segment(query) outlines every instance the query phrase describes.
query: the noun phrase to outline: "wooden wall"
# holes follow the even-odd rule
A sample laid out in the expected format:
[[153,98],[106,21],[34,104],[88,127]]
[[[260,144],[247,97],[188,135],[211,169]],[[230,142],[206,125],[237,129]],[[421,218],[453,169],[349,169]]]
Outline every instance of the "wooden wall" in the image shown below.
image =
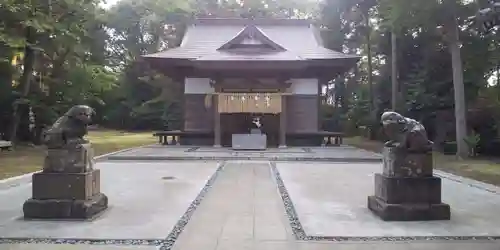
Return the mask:
[[206,94],[185,94],[185,117],[184,131],[213,131],[214,127],[214,115],[213,104],[209,107],[205,107],[205,102]]
[[318,131],[318,95],[291,95],[286,97],[287,99],[286,101],[287,105],[286,109],[287,113],[287,133],[300,132],[311,132]]
[[[292,95],[286,95],[287,129],[287,133],[302,132],[311,132],[318,131],[318,87],[318,83],[316,79],[293,79],[292,86],[290,86],[289,91]],[[209,85],[209,79],[204,79],[199,78],[195,79],[186,79],[185,108],[185,119],[184,130],[189,131],[213,131],[214,127],[214,114],[213,105],[207,108],[205,104],[206,94],[213,93],[213,89]]]

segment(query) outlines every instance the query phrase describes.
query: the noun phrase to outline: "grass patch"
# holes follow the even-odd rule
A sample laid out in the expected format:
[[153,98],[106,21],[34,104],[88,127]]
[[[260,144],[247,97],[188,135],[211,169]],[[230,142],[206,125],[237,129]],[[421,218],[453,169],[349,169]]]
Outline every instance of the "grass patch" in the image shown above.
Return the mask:
[[[433,155],[434,164],[434,168],[457,175],[500,186],[500,160],[492,158],[486,159],[482,159],[478,158],[461,160],[457,159],[454,155],[445,155],[435,151]],[[374,152],[381,153],[383,146],[383,142],[371,141],[361,137],[344,138],[344,143],[356,147]]]
[[[3,179],[36,171],[41,170],[43,165],[43,161],[45,154],[45,150],[43,146],[29,147],[20,146],[14,151],[4,151],[0,152],[0,179]],[[151,144],[154,144],[156,141],[151,132],[132,133],[109,130],[102,130],[97,131],[90,131],[87,137],[93,145],[96,156],[124,149]]]
[[96,156],[112,152],[129,148],[152,144],[156,143],[157,139],[152,136],[152,132],[147,132],[135,133],[115,131],[91,131],[88,136],[88,140],[92,143]]

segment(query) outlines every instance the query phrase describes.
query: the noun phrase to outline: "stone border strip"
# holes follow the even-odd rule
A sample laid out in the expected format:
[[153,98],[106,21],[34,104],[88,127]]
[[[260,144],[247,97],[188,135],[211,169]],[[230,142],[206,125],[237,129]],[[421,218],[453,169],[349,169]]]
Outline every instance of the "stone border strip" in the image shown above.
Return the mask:
[[189,206],[183,215],[174,226],[168,236],[164,239],[88,239],[54,238],[0,238],[0,245],[5,244],[68,244],[73,245],[77,244],[86,245],[138,245],[157,246],[162,250],[170,250],[179,236],[180,235],[201,202],[212,186],[221,170],[222,170],[226,162],[219,162],[217,168],[210,178],[209,178],[204,186]]
[[226,163],[227,162],[221,162],[212,176],[210,178],[197,196],[192,202],[186,211],[183,215],[178,221],[173,228],[159,249],[162,250],[170,250],[174,245],[177,239],[182,232],[184,228],[188,223],[195,211],[211,188],[213,184],[216,180],[219,174],[223,169]]
[[201,147],[189,147],[188,149],[183,152],[192,152],[196,151]]
[[474,180],[469,178],[463,177],[457,175],[442,171],[438,170],[434,170],[434,175],[435,175],[448,180],[466,185],[470,187],[475,188],[491,193],[500,195],[500,187],[490,184],[479,181]]
[[134,150],[144,148],[146,148],[152,145],[146,145],[142,146],[136,147],[124,149],[117,151],[108,153],[94,157],[94,160],[97,161],[101,161],[108,160],[109,157],[116,154],[127,152]]
[[313,152],[311,148],[305,147],[301,149],[303,150],[303,151],[307,153],[312,153]]
[[[282,199],[289,222],[296,240],[307,241],[320,241],[343,242],[347,241],[352,242],[385,241],[383,242],[411,241],[471,241],[475,240],[480,241],[493,241],[500,240],[500,236],[311,236],[307,235],[303,228],[295,209],[295,208],[277,167],[275,162],[271,162],[270,165],[277,184],[278,190]],[[446,177],[451,180],[464,183],[458,180],[454,180],[450,177]],[[489,191],[486,188],[482,190]],[[474,186],[472,186],[478,188],[480,187]]]
[[500,236],[307,236],[306,241],[318,241],[341,242],[398,242],[421,241],[495,241],[500,240]]
[[[41,172],[42,171],[37,171],[29,173],[18,176],[11,177],[6,179],[0,180],[0,191],[3,190],[18,186],[26,183],[30,183],[31,182],[31,178],[33,174]],[[119,151],[112,152],[94,157],[94,160],[97,162],[105,160],[110,156],[116,154],[130,151],[136,149],[147,147],[152,145],[145,145],[143,146],[137,147],[119,150]]]
[[193,161],[198,160],[213,161],[220,160],[224,161],[243,160],[262,160],[279,162],[294,161],[323,162],[346,163],[356,162],[357,163],[381,163],[383,159],[379,158],[336,158],[314,157],[276,157],[254,156],[219,156],[215,157],[205,156],[161,156],[111,156],[106,159],[109,161],[175,161],[184,160]]
[[284,207],[291,227],[296,240],[306,240],[307,242],[308,238],[305,232],[299,219],[295,209],[292,201],[282,179],[278,170],[275,162],[270,162],[271,170],[275,178],[278,189],[283,202]]
[[161,239],[67,239],[45,238],[0,238],[0,245],[5,244],[54,244],[61,245],[59,244],[76,245],[132,245],[136,246],[140,245],[147,246],[160,246],[165,241]]

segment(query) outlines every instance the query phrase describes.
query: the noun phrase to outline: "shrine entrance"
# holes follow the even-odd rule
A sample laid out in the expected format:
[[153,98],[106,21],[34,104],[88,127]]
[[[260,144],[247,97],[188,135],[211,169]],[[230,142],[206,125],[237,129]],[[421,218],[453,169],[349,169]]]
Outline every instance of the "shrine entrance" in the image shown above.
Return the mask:
[[[220,145],[231,147],[237,140],[243,149],[247,143],[257,143],[262,147],[278,147],[280,144],[280,137],[283,137],[285,133],[280,133],[283,128],[283,121],[282,102],[284,99],[284,93],[234,93],[220,92],[216,94],[216,101],[217,109],[215,123],[221,122],[219,126],[215,126],[215,134],[220,136]],[[262,135],[265,135],[265,140],[261,141]],[[246,138],[244,139],[236,139],[238,138]]]

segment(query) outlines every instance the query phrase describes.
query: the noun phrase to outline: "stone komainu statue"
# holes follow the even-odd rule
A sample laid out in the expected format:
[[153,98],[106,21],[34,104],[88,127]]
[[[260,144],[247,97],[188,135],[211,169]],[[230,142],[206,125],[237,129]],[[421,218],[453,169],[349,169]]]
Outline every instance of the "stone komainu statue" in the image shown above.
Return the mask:
[[96,113],[94,111],[91,107],[84,105],[76,105],[69,110],[53,124],[51,128],[46,131],[44,137],[44,144],[49,148],[60,148],[70,144],[76,144],[87,143],[83,138],[88,132],[87,126],[90,124],[92,115]]
[[426,152],[432,150],[432,142],[428,140],[427,134],[424,126],[420,123],[410,118],[405,117],[395,112],[384,112],[381,117],[381,121],[383,125],[385,132],[390,140],[385,143],[385,147],[394,147],[414,152]]
[[24,217],[30,219],[74,219],[85,220],[92,219],[108,207],[108,197],[100,192],[100,169],[94,169],[94,155],[91,143],[83,139],[87,132],[87,127],[91,121],[91,116],[95,113],[89,106],[79,105],[73,107],[63,116],[57,120],[45,134],[45,142],[47,149],[42,172],[32,174],[32,197],[24,202],[23,209]]
[[47,147],[47,154],[44,163],[44,172],[52,172],[80,173],[92,171],[94,163],[94,154],[90,143],[83,138],[88,132],[87,126],[91,123],[91,117],[95,112],[91,107],[83,105],[78,105],[71,108],[65,115],[61,117],[53,124],[51,128],[46,131],[44,138],[44,142]]

